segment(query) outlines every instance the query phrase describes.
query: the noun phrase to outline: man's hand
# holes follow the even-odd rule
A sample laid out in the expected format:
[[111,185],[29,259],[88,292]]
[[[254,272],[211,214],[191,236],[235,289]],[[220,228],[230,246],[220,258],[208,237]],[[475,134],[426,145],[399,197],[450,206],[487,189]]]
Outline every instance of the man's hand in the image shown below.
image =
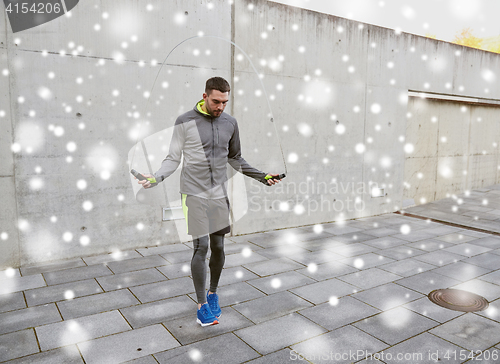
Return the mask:
[[[150,181],[146,180],[138,180],[138,184],[140,184],[144,187],[142,188],[150,188],[152,186]],[[150,174],[148,174],[140,173],[147,178],[153,178],[154,176]],[[138,179],[134,177],[136,180]]]
[[[267,182],[269,185],[273,185],[278,183],[282,180],[281,179],[277,180],[278,179],[271,179],[273,178],[269,179],[268,178]],[[275,177],[279,176],[279,174],[267,174],[273,177]]]

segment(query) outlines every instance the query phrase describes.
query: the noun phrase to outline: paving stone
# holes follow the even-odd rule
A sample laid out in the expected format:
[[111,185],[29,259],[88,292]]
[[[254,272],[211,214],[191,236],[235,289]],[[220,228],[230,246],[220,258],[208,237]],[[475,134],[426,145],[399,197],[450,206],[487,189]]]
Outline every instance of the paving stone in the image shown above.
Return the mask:
[[49,323],[57,322],[62,320],[55,304],[46,304],[48,305],[25,308],[20,310],[7,312],[0,314],[0,334],[3,334],[37,326]]
[[324,231],[320,232],[321,233],[312,232],[297,234],[295,238],[299,241],[311,241],[328,238],[332,238],[335,236],[334,235]]
[[498,255],[500,255],[500,249],[495,249],[497,250],[493,250],[488,253],[490,253]]
[[396,281],[395,283],[414,290],[423,294],[428,295],[432,290],[440,289],[449,288],[457,284],[462,283],[460,281],[435,273],[431,271],[428,271],[409,277]]
[[342,246],[337,246],[329,250],[335,253],[341,255],[345,257],[351,257],[359,255],[366,254],[371,252],[378,251],[379,249],[369,245],[361,243],[354,243],[350,244],[346,243]]
[[189,250],[185,250],[176,252],[162,254],[159,256],[163,258],[171,264],[176,264],[190,262],[192,259],[192,255],[193,257],[194,250],[190,248]]
[[488,319],[471,313],[468,313],[443,324],[431,330],[430,333],[431,333],[448,341],[469,350],[484,350],[500,342],[500,323]]
[[293,259],[294,255],[299,257],[305,254],[310,253],[310,251],[301,247],[294,245],[286,245],[282,245],[275,247],[271,248],[261,249],[258,251],[259,255],[263,256],[269,259],[281,258],[286,257]]
[[[364,244],[372,246],[378,249],[386,249],[391,248],[409,243],[407,241],[391,236],[386,236],[384,237],[380,237],[376,239],[369,240],[364,242]],[[385,229],[388,230],[392,230],[390,229]]]
[[[499,285],[500,285],[500,270],[498,270],[484,275],[480,277],[478,279]],[[1,307],[1,303],[0,305]]]
[[312,306],[312,304],[289,292],[285,291],[249,301],[231,306],[244,316],[254,322],[259,323],[276,318],[301,309]]
[[9,279],[15,277],[21,277],[20,271],[21,270],[12,268],[8,268],[4,270],[0,270],[0,281],[4,279]]
[[500,299],[497,299],[497,300],[489,302],[489,305],[487,309],[482,311],[475,312],[475,314],[488,318],[495,321],[500,322]]
[[[464,235],[480,238],[490,237],[493,235],[486,233],[468,229],[461,229],[456,232],[463,234]],[[476,244],[477,240],[473,242]]]
[[341,276],[338,278],[355,286],[365,289],[373,288],[373,287],[397,280],[401,278],[401,276],[392,273],[376,268],[372,268],[365,270],[354,273]]
[[396,274],[403,277],[407,277],[430,270],[436,268],[434,265],[428,264],[411,258],[409,259],[405,259],[382,265],[377,267],[383,270]]
[[[140,270],[170,264],[164,259],[160,256],[154,255],[152,256],[143,257],[139,258],[129,259],[121,261],[109,262],[107,265],[115,274],[137,270]],[[178,253],[173,253],[175,254],[184,253],[179,251]]]
[[165,323],[164,324],[168,330],[183,346],[194,342],[203,340],[242,328],[254,325],[252,322],[230,307],[222,307],[222,312],[219,320],[219,324],[201,328],[199,324],[196,321],[195,315],[183,317],[178,319],[171,320]]
[[367,353],[375,353],[387,347],[387,344],[371,336],[352,326],[347,326],[313,338],[292,346],[293,352],[296,353],[295,358],[304,358],[312,362],[324,362],[323,358],[328,358],[328,362],[349,364],[365,358]]
[[129,361],[123,362],[123,364],[156,364],[158,363],[154,357],[153,355],[149,355],[140,358],[131,360]]
[[251,255],[247,256],[241,253],[230,254],[225,256],[225,262],[224,267],[227,268],[238,266],[246,264],[268,260],[268,258],[252,252]]
[[129,330],[131,330],[131,328],[120,313],[116,311],[102,313],[56,323],[46,325],[35,328],[36,333],[40,344],[41,350],[44,351],[73,344]]
[[329,301],[332,297],[337,298],[357,292],[358,288],[356,287],[341,281],[338,279],[334,278],[319,282],[306,285],[302,287],[291,290],[295,294],[315,304],[318,304]]
[[77,281],[92,278],[109,275],[113,274],[106,265],[100,264],[95,265],[76,268],[68,269],[45,273],[43,275],[48,285],[53,285]]
[[261,262],[257,262],[249,264],[244,265],[245,268],[260,276],[266,276],[287,271],[299,269],[305,266],[292,260],[288,258],[280,258],[278,259],[273,259]]
[[457,232],[463,233],[459,228],[455,227],[438,224],[437,225],[437,226],[427,229],[427,231],[433,233],[438,234],[435,236],[440,236],[449,234]]
[[200,361],[203,363],[210,363],[231,364],[242,363],[259,356],[259,354],[240,339],[231,333],[225,334],[188,345],[155,354],[154,356],[160,364],[182,364]]
[[385,350],[384,351],[384,362],[392,364],[416,364],[437,362],[439,361],[448,364],[458,364],[462,362],[457,354],[457,358],[453,358],[453,353],[460,353],[461,348],[428,333],[423,333]]
[[416,242],[408,244],[407,245],[408,247],[421,250],[422,251],[431,252],[442,249],[448,248],[453,246],[453,244],[440,241],[433,239],[429,239],[427,240],[423,240]]
[[181,251],[189,250],[192,252],[191,248],[181,243],[176,243],[172,244],[164,245],[135,249],[143,256],[147,256],[163,254],[176,252]]
[[398,230],[385,227],[375,228],[372,227],[369,231],[369,234],[378,237],[383,237],[391,235],[398,234],[399,232]]
[[337,235],[333,238],[337,241],[341,242],[345,244],[350,244],[359,243],[370,240],[376,239],[378,237],[359,231],[358,232],[345,234],[341,235]]
[[39,364],[53,364],[57,363],[72,364],[82,364],[84,363],[79,351],[76,345],[72,345],[59,349],[52,350],[22,357],[22,358],[11,360],[7,363],[12,364],[30,364],[34,363]]
[[93,265],[127,260],[141,257],[143,256],[134,250],[130,250],[126,251],[118,251],[113,253],[94,256],[86,257],[82,258],[87,265]]
[[338,262],[330,262],[317,265],[312,265],[307,268],[296,270],[300,273],[317,280],[322,280],[332,278],[343,275],[358,271],[358,269],[352,267]]
[[391,309],[422,297],[422,295],[418,293],[390,282],[389,284],[384,285],[373,288],[354,294],[353,297],[372,306],[384,311]]
[[333,300],[316,306],[300,310],[299,313],[314,322],[328,330],[333,330],[379,313],[381,311],[349,296],[345,296],[337,300]]
[[[258,352],[264,355],[282,349],[286,347],[303,341],[326,332],[327,331],[309,320],[295,313],[294,313],[235,331],[235,334]],[[296,328],[302,328],[299,330]]]
[[130,289],[135,296],[143,303],[150,302],[182,295],[194,292],[194,287],[192,279],[189,277],[178,278],[139,286],[131,287]]
[[0,313],[10,311],[26,308],[26,303],[22,292],[17,292],[13,293],[0,295]]
[[39,350],[36,338],[33,329],[25,329],[27,330],[18,331],[2,335],[0,335],[0,362],[6,361],[39,352]]
[[179,346],[179,344],[165,328],[161,325],[153,325],[146,327],[92,340],[84,343],[77,344],[82,354],[86,364],[103,363],[109,364],[118,363],[129,360],[152,354]]
[[119,289],[136,286],[155,282],[167,280],[168,279],[155,268],[150,268],[150,269],[128,272],[113,275],[104,277],[96,278],[102,288],[106,291],[116,290]]
[[74,258],[76,259],[62,260],[64,261],[49,262],[30,266],[22,267],[20,268],[22,276],[25,276],[48,272],[61,270],[70,268],[81,267],[86,266],[86,265],[82,258]]
[[316,282],[316,281],[306,276],[295,271],[288,272],[282,273],[270,276],[247,281],[247,283],[257,288],[261,291],[267,294],[271,294],[282,291],[289,290],[293,288],[304,286],[311,284]]
[[295,256],[291,256],[290,259],[307,266],[312,263],[319,264],[327,262],[338,261],[336,260],[344,259],[344,256],[339,255],[328,250],[315,250],[317,251],[309,252],[303,254]]
[[295,235],[291,232],[284,231],[286,232],[278,232],[280,233],[272,232],[268,233],[254,234],[246,240],[258,246],[263,248],[267,248],[290,243],[297,241]]
[[94,279],[89,279],[87,280],[79,281],[33,289],[25,291],[25,295],[28,306],[32,306],[64,300],[93,294],[103,292],[101,288]]
[[434,238],[439,234],[428,232],[427,229],[418,230],[414,230],[414,228],[413,227],[408,234],[404,234],[400,233],[400,234],[393,235],[393,237],[403,240],[407,242],[416,242]]
[[415,259],[431,264],[438,266],[441,266],[459,261],[466,258],[462,255],[456,254],[449,252],[440,250],[421,255],[415,257]]
[[255,252],[263,250],[263,248],[249,242],[231,242],[231,240],[224,239],[224,251],[226,255],[236,253],[241,253],[245,248],[245,250],[249,249],[253,252]]
[[150,303],[124,308],[120,310],[123,315],[129,323],[134,329],[150,325],[168,321],[172,319],[187,316],[192,316],[195,320],[196,316],[196,303],[186,296],[180,296]]
[[339,225],[337,226],[333,226],[325,229],[324,231],[331,234],[336,235],[342,235],[351,233],[355,233],[360,231],[363,229],[347,226],[349,225]]
[[496,270],[500,269],[500,260],[498,257],[498,255],[494,254],[488,252],[488,253],[481,254],[467,259],[463,260],[463,262],[468,263],[482,267],[487,269]]
[[413,248],[407,245],[391,248],[377,251],[377,254],[379,254],[395,260],[401,260],[420,255],[425,254],[425,251]]
[[36,274],[20,277],[15,277],[4,279],[0,282],[0,295],[8,294],[25,290],[30,289],[46,286],[46,283],[44,279],[41,274]]
[[349,258],[341,259],[340,262],[354,267],[360,269],[366,269],[381,265],[392,262],[394,262],[394,260],[375,253],[369,253]]
[[268,354],[245,363],[248,364],[270,364],[268,363],[277,364],[286,364],[290,363],[293,357],[292,355],[292,351],[290,349],[286,348],[270,354]]
[[498,285],[483,281],[478,279],[474,279],[454,286],[451,288],[459,289],[477,294],[484,297],[489,301],[492,301],[500,298],[500,286]]
[[429,300],[427,296],[408,303],[403,306],[403,307],[407,308],[424,316],[439,322],[442,323],[450,320],[464,314],[464,312],[456,311],[447,309],[435,304]]
[[492,249],[479,246],[474,245],[474,244],[465,243],[463,244],[459,244],[452,247],[446,248],[442,250],[469,257],[470,257],[490,251]]
[[319,250],[331,250],[338,246],[342,246],[346,244],[345,243],[334,240],[334,236],[333,238],[327,238],[312,240],[313,241],[300,242],[294,243],[294,244],[299,246],[312,252]]
[[472,358],[468,363],[471,364],[475,363],[488,364],[496,364],[499,362],[500,358],[500,350],[496,347],[494,347],[487,350],[481,351],[477,353],[479,355],[475,355],[473,360]]
[[112,310],[139,304],[140,303],[128,290],[124,289],[122,290],[107,292],[74,299],[57,303],[62,316],[66,320]]
[[219,282],[219,287],[223,286],[253,279],[259,278],[259,276],[242,267],[237,266],[237,267],[228,268],[224,268],[221,275]]
[[480,246],[491,249],[500,249],[500,237],[494,236],[488,236],[476,240],[472,243],[475,244],[473,245]]
[[477,240],[477,238],[475,237],[466,235],[462,233],[458,232],[459,233],[453,233],[445,235],[440,236],[435,238],[437,240],[443,241],[448,243],[459,244],[465,243],[470,241]]
[[436,321],[426,318],[403,307],[399,307],[386,311],[353,324],[354,326],[391,345],[395,344],[416,335],[428,330],[438,325]]
[[491,270],[479,267],[474,265],[461,262],[456,262],[433,270],[433,272],[438,273],[457,280],[464,282],[477,277],[482,276],[492,271]]
[[184,263],[172,264],[158,267],[154,268],[159,271],[169,279],[173,279],[183,277],[189,276],[191,275],[191,271],[190,262],[182,262]]

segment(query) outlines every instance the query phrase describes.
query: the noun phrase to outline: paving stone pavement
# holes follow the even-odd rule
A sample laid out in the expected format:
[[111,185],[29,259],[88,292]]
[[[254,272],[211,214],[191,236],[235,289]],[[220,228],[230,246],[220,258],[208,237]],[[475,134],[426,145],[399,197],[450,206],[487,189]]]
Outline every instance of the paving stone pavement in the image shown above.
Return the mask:
[[[342,222],[322,224],[225,238],[226,263],[221,277],[219,291],[222,314],[219,325],[202,328],[196,322],[196,300],[190,272],[191,242],[182,243],[74,259],[0,271],[0,362],[15,363],[206,363],[292,363],[297,362],[324,363],[462,363],[467,362],[500,363],[500,233],[500,200],[500,184],[427,204],[408,208],[401,214],[387,214]],[[489,309],[480,312],[466,313],[445,309],[430,302],[426,295],[434,289],[451,287],[466,290],[483,296],[490,301]]]

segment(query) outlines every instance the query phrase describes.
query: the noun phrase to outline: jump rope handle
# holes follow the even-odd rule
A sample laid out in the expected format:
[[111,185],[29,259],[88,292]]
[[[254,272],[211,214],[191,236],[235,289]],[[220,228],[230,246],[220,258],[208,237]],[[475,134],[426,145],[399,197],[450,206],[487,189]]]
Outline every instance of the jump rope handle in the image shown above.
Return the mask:
[[286,177],[287,176],[283,173],[284,174],[280,174],[277,176],[272,176],[268,174],[265,178],[267,180],[273,179],[274,180],[280,180]]

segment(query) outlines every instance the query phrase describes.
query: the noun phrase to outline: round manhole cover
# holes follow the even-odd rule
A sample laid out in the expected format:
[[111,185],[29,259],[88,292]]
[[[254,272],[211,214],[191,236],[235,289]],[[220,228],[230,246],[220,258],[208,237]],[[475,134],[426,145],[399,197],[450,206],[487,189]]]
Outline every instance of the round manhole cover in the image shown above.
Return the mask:
[[470,292],[456,289],[438,289],[440,290],[435,290],[429,293],[428,298],[434,303],[445,308],[457,311],[468,312],[482,311],[488,307],[489,305],[488,301],[483,297]]

